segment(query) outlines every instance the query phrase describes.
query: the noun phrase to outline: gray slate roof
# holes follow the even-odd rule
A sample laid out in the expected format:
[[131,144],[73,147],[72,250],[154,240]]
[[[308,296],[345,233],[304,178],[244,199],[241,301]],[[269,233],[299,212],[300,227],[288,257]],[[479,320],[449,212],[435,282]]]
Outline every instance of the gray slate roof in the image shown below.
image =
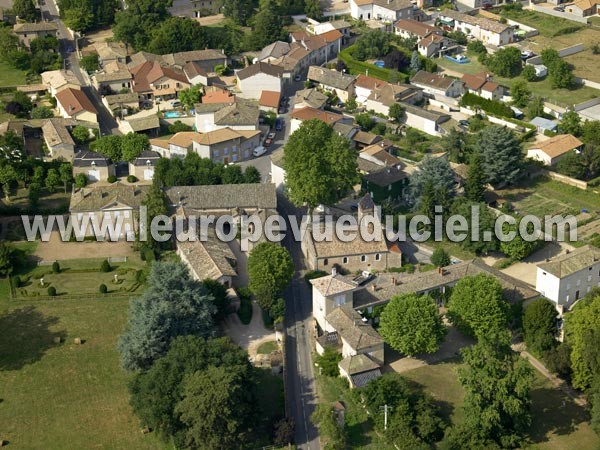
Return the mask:
[[224,107],[221,103],[221,108],[214,113],[214,121],[216,125],[230,126],[251,125],[255,125],[258,123],[260,111],[258,105],[252,105],[242,102],[237,102]]
[[337,332],[340,336],[353,350],[358,352],[363,349],[379,345],[383,345],[383,339],[371,325],[363,322],[360,314],[349,305],[345,305],[335,309],[327,315],[326,320]]
[[108,206],[118,203],[137,209],[145,199],[149,190],[150,186],[132,185],[125,185],[118,182],[110,185],[100,186],[96,186],[88,188],[83,188],[77,191],[72,194],[69,208],[70,212],[100,211]]
[[544,263],[538,264],[539,268],[559,278],[564,278],[577,272],[589,268],[600,261],[600,249],[597,248],[590,245],[586,245],[569,252],[568,254],[563,254]]
[[159,153],[149,150],[147,150],[142,152],[139,156],[130,163],[135,166],[147,166],[149,165],[153,167],[157,164],[161,157]]
[[76,167],[90,167],[93,165],[97,167],[105,167],[112,164],[112,161],[99,153],[91,151],[87,151],[76,154],[74,159],[73,166]]
[[274,184],[268,183],[259,183],[255,184],[240,184],[197,186],[174,186],[166,189],[166,193],[168,200],[171,205],[176,205],[180,202],[187,208],[201,210],[210,210],[240,208],[250,208],[275,209],[277,205],[276,189]]
[[355,81],[355,77],[350,75],[344,74],[340,72],[322,67],[316,66],[310,66],[308,72],[307,79],[317,82],[324,85],[344,90],[347,90],[351,84]]

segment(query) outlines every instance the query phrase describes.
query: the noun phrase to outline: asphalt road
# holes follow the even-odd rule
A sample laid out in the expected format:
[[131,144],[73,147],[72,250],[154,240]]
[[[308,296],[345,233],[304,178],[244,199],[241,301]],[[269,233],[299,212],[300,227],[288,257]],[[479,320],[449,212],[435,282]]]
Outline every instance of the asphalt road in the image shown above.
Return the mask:
[[117,128],[116,120],[112,117],[102,102],[99,94],[95,88],[89,85],[89,77],[85,76],[81,70],[76,52],[74,51],[76,47],[73,37],[65,25],[60,19],[58,9],[54,0],[45,0],[43,5],[41,5],[42,17],[46,20],[55,22],[58,27],[59,39],[61,54],[65,62],[63,67],[72,71],[83,86],[83,90],[90,100],[97,111],[98,119],[101,135],[113,134],[121,134]]
[[[291,237],[287,232],[283,244],[291,253],[296,270],[291,286],[283,293],[286,304],[285,330],[286,334],[286,369],[285,386],[286,404],[289,416],[294,419],[295,427],[295,443],[300,450],[321,450],[317,428],[311,423],[310,418],[317,405],[316,391],[313,368],[311,357],[312,347],[311,340],[312,328],[312,299],[311,292],[303,277],[305,269],[304,257],[299,242],[294,241]],[[295,215],[300,218],[302,211],[290,204],[284,196],[278,195],[278,211],[282,216]]]

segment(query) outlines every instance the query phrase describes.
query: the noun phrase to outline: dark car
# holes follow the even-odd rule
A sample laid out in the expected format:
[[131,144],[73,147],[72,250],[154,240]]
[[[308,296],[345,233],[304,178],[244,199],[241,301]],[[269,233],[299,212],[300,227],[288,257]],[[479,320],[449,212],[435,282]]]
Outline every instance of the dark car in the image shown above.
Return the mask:
[[283,126],[283,119],[279,118],[277,118],[275,124],[275,129],[278,131],[282,130]]
[[463,120],[459,120],[459,125],[463,127],[467,127],[468,129],[469,125],[469,121],[467,120],[461,119]]

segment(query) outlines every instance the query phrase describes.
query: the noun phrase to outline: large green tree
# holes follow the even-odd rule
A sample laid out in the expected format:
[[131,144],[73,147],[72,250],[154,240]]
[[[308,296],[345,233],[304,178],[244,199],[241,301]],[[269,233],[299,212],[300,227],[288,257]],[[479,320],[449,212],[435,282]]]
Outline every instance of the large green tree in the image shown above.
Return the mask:
[[248,388],[249,377],[247,367],[242,366],[234,370],[230,367],[221,366],[217,367],[212,366],[203,371],[197,371],[185,377],[182,388],[182,397],[174,409],[184,427],[178,439],[183,444],[183,448],[196,448],[210,450],[219,450],[223,449],[240,450],[246,446],[249,432],[249,425],[254,414],[252,393]]
[[486,64],[490,70],[499,76],[509,78],[515,77],[521,72],[522,68],[521,51],[516,47],[506,47],[500,49],[486,59]]
[[[501,245],[495,234],[495,225],[497,217],[484,202],[479,203],[466,201],[462,198],[457,198],[452,207],[452,214],[460,216],[466,219],[469,231],[464,240],[459,244],[465,249],[478,255],[485,255],[492,251],[498,250]],[[471,238],[474,231],[471,226],[475,221],[478,225],[478,233],[476,239]],[[477,218],[473,217],[478,214]]]
[[110,159],[115,163],[121,161],[122,157],[122,151],[121,146],[122,140],[121,136],[117,135],[106,135],[108,136],[103,136],[95,141],[91,145],[92,149]]
[[7,241],[2,240],[0,243],[0,275],[6,276],[11,274],[14,269],[15,249],[11,243]]
[[283,162],[286,172],[286,185],[291,201],[299,206],[306,204],[311,209],[321,204],[332,204],[344,196],[358,180],[358,175],[355,150],[352,149],[349,140],[336,134],[330,126],[319,120],[313,119],[304,122],[290,137],[284,148],[284,158]]
[[467,161],[467,153],[468,149],[466,135],[467,134],[453,127],[448,133],[444,135],[440,143],[444,151],[448,153],[449,160],[456,163],[462,163]]
[[131,301],[129,318],[125,332],[119,339],[118,346],[123,367],[128,370],[141,371],[149,369],[153,362],[167,352],[171,341],[180,335],[191,335],[203,337],[213,336],[215,332],[213,317],[216,311],[213,298],[201,283],[191,278],[188,269],[182,263],[166,262],[154,262],[148,280],[148,286],[141,296]]
[[268,242],[262,242],[254,247],[250,252],[248,259],[249,288],[262,308],[269,310],[274,306],[282,291],[287,287],[290,282],[294,272],[294,267],[292,259],[286,248],[276,243]]
[[[220,397],[211,399],[216,404],[222,400],[225,404],[219,405],[226,407],[227,403],[234,399],[239,402],[240,413],[247,417],[237,416],[236,412],[224,410],[223,422],[217,425],[232,424],[232,436],[226,436],[222,439],[238,439],[233,434],[242,431],[240,420],[246,423],[254,416],[247,412],[248,399],[244,396],[239,397],[238,383],[245,383],[248,396],[253,392],[252,371],[246,351],[234,344],[228,338],[211,339],[206,340],[195,336],[181,336],[173,340],[166,354],[155,362],[147,372],[135,374],[129,385],[131,396],[131,406],[143,424],[158,432],[163,438],[174,437],[180,448],[187,448],[184,443],[195,436],[198,427],[202,426],[188,416],[188,406],[197,400],[199,408],[215,393]],[[224,376],[236,391],[231,397],[221,389],[222,385],[217,380],[202,393],[196,391],[185,381],[195,373],[204,373],[209,368],[222,368],[231,375]],[[214,431],[204,430],[210,440],[219,439],[214,433],[221,433],[222,429],[216,427]],[[220,413],[219,409],[215,407],[213,413]],[[197,419],[202,419],[203,414],[197,414]],[[185,418],[180,414],[185,410]],[[225,445],[220,448],[231,448]]]
[[556,344],[555,335],[557,331],[557,311],[555,305],[547,299],[539,298],[530,303],[525,310],[523,317],[523,328],[527,345],[537,354],[542,354]]
[[506,330],[508,320],[508,304],[503,300],[502,287],[495,277],[484,274],[469,276],[460,280],[453,288],[448,307],[448,316],[461,332],[481,339],[483,336]]
[[459,379],[465,391],[464,415],[465,419],[464,425],[455,430],[454,443],[447,448],[503,448],[503,449],[520,447],[531,423],[531,404],[530,393],[533,380],[533,370],[525,360],[511,350],[508,331],[482,337],[477,344],[462,351],[465,366],[459,369]]
[[285,35],[281,18],[277,6],[273,0],[264,0],[261,4],[258,13],[252,18],[252,32],[249,39],[250,46],[256,50],[260,49],[277,40],[284,39]]
[[581,119],[578,113],[573,110],[569,110],[563,114],[559,127],[561,133],[567,134],[571,134],[575,136],[580,136],[582,132],[582,128]]
[[[59,0],[58,4],[61,16],[70,28],[76,31],[84,32],[93,29],[97,29],[110,26],[114,22],[115,13],[120,7],[120,3],[116,0]],[[127,6],[130,7],[135,2],[132,0],[127,0]]]
[[159,54],[164,54],[188,51],[204,48],[208,45],[208,40],[202,28],[198,22],[189,18],[175,17],[171,17],[163,22],[152,32],[151,39],[145,47],[147,51]]
[[149,141],[148,136],[144,134],[133,133],[129,133],[121,137],[121,156],[122,160],[130,162],[137,158],[140,154],[146,151],[150,150],[150,145]]
[[520,143],[512,131],[506,127],[496,126],[490,126],[482,130],[477,141],[477,146],[482,158],[482,166],[486,177],[486,181],[494,185],[505,183],[511,184],[518,180],[521,173],[523,155]]
[[522,80],[517,80],[512,83],[510,91],[513,101],[516,106],[523,107],[527,106],[531,95],[531,91],[529,89],[526,81]]
[[591,387],[594,377],[600,375],[600,358],[597,358],[597,353],[590,344],[597,344],[599,339],[593,339],[594,336],[600,336],[600,292],[595,290],[576,305],[570,313],[565,316],[565,342],[569,344],[571,348],[572,381],[574,388],[583,389]]
[[18,17],[24,21],[29,22],[35,22],[38,16],[35,5],[33,0],[13,0],[13,11]]
[[224,0],[223,5],[223,13],[225,17],[230,19],[237,24],[241,25],[245,25],[254,12],[254,8],[256,7],[256,2],[253,0]]
[[446,333],[446,329],[443,324],[434,300],[428,296],[420,296],[416,294],[406,294],[393,297],[386,306],[380,317],[380,332],[384,339],[392,348],[411,356],[420,353],[433,353],[437,351]]

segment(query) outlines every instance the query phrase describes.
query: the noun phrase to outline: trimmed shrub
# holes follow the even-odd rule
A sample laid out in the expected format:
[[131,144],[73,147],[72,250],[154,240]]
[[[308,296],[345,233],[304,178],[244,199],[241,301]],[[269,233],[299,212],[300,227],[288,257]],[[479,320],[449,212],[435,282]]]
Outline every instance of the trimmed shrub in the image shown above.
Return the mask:
[[113,175],[112,175],[108,177],[107,180],[109,183],[113,183],[117,181],[117,177]]
[[109,272],[111,271],[111,267],[108,261],[108,260],[104,259],[100,267],[100,271],[103,272]]
[[106,294],[108,291],[108,289],[106,285],[104,284],[100,284],[99,289],[99,293],[102,294]]
[[60,267],[59,263],[56,261],[52,263],[52,272],[55,273],[60,273],[61,270]]
[[56,293],[56,288],[52,286],[50,286],[49,288],[48,286],[47,292],[48,296],[56,296],[57,292]]
[[134,183],[138,181],[138,179],[137,177],[133,175],[129,175],[127,178],[127,181],[130,183]]

